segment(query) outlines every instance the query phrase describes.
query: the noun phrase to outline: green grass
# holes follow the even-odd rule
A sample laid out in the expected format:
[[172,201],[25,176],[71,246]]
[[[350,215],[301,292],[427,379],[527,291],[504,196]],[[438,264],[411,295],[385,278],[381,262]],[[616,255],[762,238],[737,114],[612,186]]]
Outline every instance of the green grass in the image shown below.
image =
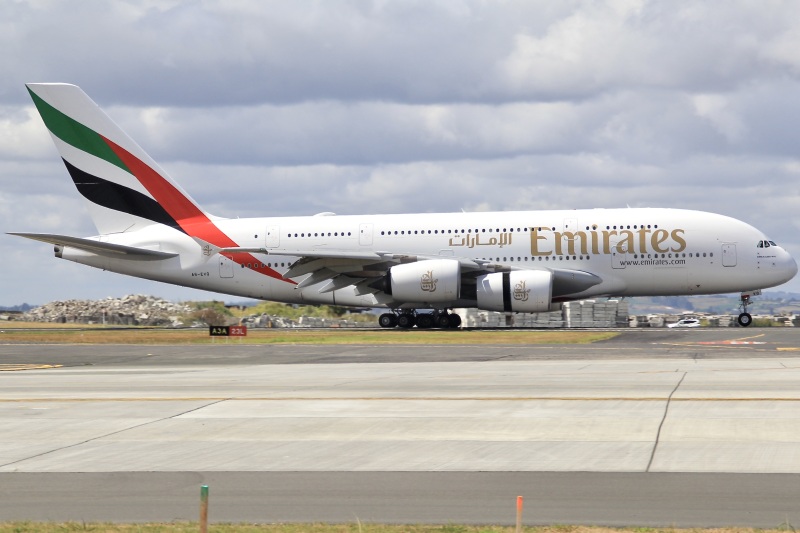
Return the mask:
[[601,331],[537,330],[466,330],[446,331],[438,330],[330,329],[249,329],[247,337],[209,337],[207,328],[187,329],[108,329],[101,327],[58,329],[25,329],[0,327],[0,343],[83,344],[293,344],[339,345],[443,344],[447,345],[470,344],[518,345],[531,344],[586,344],[609,339],[618,336],[617,332]]
[[347,308],[334,306],[322,305],[292,305],[274,302],[264,301],[252,306],[248,307],[243,310],[235,309],[230,309],[230,314],[238,318],[262,314],[296,320],[303,316],[333,319],[346,319],[351,321],[374,324],[377,320],[377,316],[369,313],[349,313]]
[[[209,524],[208,529],[209,533],[513,533],[516,529],[511,526],[470,526],[453,524],[445,525],[386,525],[356,522],[349,524]],[[190,522],[170,523],[117,524],[105,523],[82,523],[72,522],[62,523],[40,522],[9,522],[0,524],[0,533],[64,533],[89,531],[99,533],[196,533],[199,529],[199,524]],[[701,533],[705,532],[722,533],[778,533],[781,529],[724,528],[704,529],[644,528],[611,528],[588,526],[559,526],[523,527],[524,533]]]
[[[514,527],[443,525],[439,526],[421,525],[385,525],[361,523],[332,525],[328,524],[273,524],[259,525],[237,524],[209,524],[208,533],[417,533],[509,533],[514,531]],[[200,526],[196,523],[146,524],[74,523],[15,522],[0,524],[0,533],[62,533],[90,531],[100,533],[196,533]],[[526,533],[537,531],[533,528],[525,528]]]

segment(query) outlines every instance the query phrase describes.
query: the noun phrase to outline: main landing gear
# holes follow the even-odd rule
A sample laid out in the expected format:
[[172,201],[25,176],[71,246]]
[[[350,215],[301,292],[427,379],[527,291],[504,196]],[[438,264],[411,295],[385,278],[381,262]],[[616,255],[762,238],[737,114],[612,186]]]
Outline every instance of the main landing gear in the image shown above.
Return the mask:
[[390,313],[381,314],[378,319],[379,326],[386,328],[401,327],[399,328],[409,329],[415,326],[420,329],[437,328],[459,328],[462,322],[461,317],[457,314],[449,312],[445,310],[428,313],[418,313],[414,310],[397,310]]
[[761,290],[756,290],[758,291],[746,292],[741,293],[740,298],[740,304],[739,306],[742,311],[739,315],[737,319],[738,324],[742,327],[748,327],[752,322],[752,317],[747,311],[747,307],[751,302],[751,296],[761,295]]

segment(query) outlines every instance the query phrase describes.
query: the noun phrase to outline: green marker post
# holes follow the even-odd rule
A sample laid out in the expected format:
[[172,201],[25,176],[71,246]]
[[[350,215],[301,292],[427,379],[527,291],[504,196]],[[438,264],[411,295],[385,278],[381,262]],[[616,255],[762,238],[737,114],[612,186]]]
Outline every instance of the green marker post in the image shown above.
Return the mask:
[[200,533],[207,533],[208,519],[208,485],[201,485],[201,496],[200,519]]

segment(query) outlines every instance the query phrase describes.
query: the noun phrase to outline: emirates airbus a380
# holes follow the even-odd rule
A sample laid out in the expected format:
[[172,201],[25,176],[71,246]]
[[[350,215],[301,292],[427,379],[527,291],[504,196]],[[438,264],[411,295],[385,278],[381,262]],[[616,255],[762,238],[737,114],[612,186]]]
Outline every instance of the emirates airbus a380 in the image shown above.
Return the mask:
[[85,198],[99,235],[84,238],[40,233],[11,233],[54,245],[56,257],[127,275],[245,297],[291,303],[388,308],[378,320],[383,327],[457,327],[462,320],[449,310],[464,307],[511,312],[540,312],[555,309],[563,302],[596,297],[683,295],[741,292],[740,326],[748,326],[752,319],[747,310],[751,295],[791,280],[798,270],[794,258],[752,225],[726,216],[691,210],[644,208],[463,213],[338,216],[328,212],[312,216],[224,219],[205,212],[76,85],[28,83],[27,88],[80,194]]

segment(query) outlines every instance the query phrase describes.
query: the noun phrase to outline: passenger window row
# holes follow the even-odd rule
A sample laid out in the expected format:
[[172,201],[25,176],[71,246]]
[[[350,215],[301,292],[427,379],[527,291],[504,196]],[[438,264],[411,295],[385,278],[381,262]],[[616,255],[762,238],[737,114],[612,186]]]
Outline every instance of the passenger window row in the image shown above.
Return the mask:
[[470,229],[444,229],[440,230],[436,229],[420,230],[393,230],[383,230],[379,233],[382,235],[417,235],[432,234],[437,235],[454,234],[458,235],[458,234],[487,233],[491,233],[495,232],[500,233],[527,232],[529,228],[501,228],[492,228]]
[[344,231],[340,232],[327,232],[327,234],[324,232],[316,232],[312,234],[311,232],[293,233],[288,233],[287,236],[289,238],[295,237],[293,238],[322,237],[339,237],[350,236],[353,234],[350,232],[345,233]]
[[[528,232],[529,228],[502,228],[496,227],[494,228],[443,229],[411,230],[381,230],[380,234],[384,236],[399,235],[442,235],[484,233],[499,233]],[[337,237],[352,236],[352,232],[314,232],[286,233],[287,238],[332,237]],[[609,225],[605,226],[606,230],[640,229],[657,229],[659,225],[635,225]],[[598,230],[598,225],[595,224],[591,226],[584,226],[587,231]],[[539,227],[537,231],[544,231],[547,229],[553,231],[557,231],[556,227],[549,228]],[[765,247],[764,244],[772,241],[761,241],[758,247]]]
[[267,263],[251,263],[241,264],[241,267],[244,268],[275,268],[288,266],[288,263],[282,262],[280,263],[276,262],[274,263],[271,262]]

